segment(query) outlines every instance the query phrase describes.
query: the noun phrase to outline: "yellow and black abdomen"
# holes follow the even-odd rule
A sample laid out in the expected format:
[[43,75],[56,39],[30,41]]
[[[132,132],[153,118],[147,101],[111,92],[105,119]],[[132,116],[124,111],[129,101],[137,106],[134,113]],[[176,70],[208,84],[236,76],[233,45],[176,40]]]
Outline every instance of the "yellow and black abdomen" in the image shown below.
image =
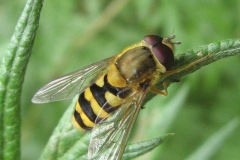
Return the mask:
[[[116,75],[118,72],[115,67],[115,65],[112,65],[110,69],[109,73],[102,76],[92,85],[79,95],[79,98],[77,102],[73,117],[73,122],[74,124],[77,128],[81,128],[85,130],[90,130],[93,126],[94,128],[95,123],[98,123],[105,119],[121,105],[126,97],[128,96],[131,91],[131,89],[127,87],[126,88],[126,83],[125,81],[120,74]],[[113,85],[120,86],[122,87],[116,87]]]

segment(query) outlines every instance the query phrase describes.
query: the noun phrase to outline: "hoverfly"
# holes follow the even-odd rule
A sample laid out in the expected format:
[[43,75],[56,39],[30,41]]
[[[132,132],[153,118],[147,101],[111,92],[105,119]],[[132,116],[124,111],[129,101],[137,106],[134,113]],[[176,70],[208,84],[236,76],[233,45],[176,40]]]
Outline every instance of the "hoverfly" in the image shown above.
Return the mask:
[[[178,44],[180,42],[172,42],[176,35],[164,38],[156,35],[147,35],[139,42],[128,47],[118,54],[114,56],[88,66],[84,68],[66,75],[49,83],[40,89],[35,95],[32,100],[33,103],[46,103],[71,98],[77,95],[79,96],[75,109],[73,113],[72,121],[75,127],[85,130],[91,130],[92,134],[89,145],[88,154],[88,159],[115,159],[121,159],[123,153],[131,130],[141,107],[146,94],[150,91],[167,96],[166,86],[164,91],[158,90],[154,86],[164,73],[170,69],[174,62],[174,44]],[[105,149],[110,149],[110,154],[104,154]],[[100,130],[104,130],[105,134],[99,134]]]

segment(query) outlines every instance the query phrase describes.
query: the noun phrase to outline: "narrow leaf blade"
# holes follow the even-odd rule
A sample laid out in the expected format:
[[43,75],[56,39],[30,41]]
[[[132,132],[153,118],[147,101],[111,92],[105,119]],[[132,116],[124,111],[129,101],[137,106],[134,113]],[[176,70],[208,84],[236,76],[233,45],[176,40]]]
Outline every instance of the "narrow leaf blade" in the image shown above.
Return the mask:
[[156,138],[151,140],[145,141],[140,142],[129,145],[126,148],[123,156],[123,160],[126,160],[138,157],[144,154],[149,152],[158,146],[166,141],[169,137],[174,135],[174,133],[170,133],[160,137]]
[[2,60],[0,67],[0,159],[20,159],[20,150],[21,116],[20,101],[22,86],[27,65],[31,52],[34,40],[39,23],[39,17],[42,6],[43,0],[28,0],[28,1],[20,17],[16,26],[8,48],[5,54],[3,55]]

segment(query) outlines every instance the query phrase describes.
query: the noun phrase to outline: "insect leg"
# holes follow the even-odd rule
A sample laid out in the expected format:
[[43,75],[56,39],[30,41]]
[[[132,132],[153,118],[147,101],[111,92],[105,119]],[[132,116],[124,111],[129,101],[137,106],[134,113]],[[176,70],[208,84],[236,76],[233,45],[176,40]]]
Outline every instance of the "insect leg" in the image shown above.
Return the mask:
[[191,63],[186,66],[185,66],[182,68],[177,69],[173,70],[167,71],[163,74],[164,77],[171,76],[172,75],[188,69],[189,69],[195,65],[202,62],[207,59],[211,57],[211,55],[208,55]]
[[150,90],[151,91],[157,94],[164,95],[162,96],[167,96],[168,94],[167,87],[172,83],[170,82],[163,82],[163,85],[164,91],[158,89],[154,87],[151,87]]

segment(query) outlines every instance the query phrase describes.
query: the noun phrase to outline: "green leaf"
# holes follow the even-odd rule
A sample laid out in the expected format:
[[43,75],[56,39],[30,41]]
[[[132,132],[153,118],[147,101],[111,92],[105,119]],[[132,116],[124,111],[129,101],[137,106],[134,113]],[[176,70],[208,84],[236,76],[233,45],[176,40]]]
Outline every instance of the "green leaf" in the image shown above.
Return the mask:
[[[183,77],[196,71],[201,68],[218,60],[232,56],[239,55],[240,55],[240,39],[229,39],[231,40],[226,40],[209,44],[209,45],[202,46],[196,49],[188,51],[184,53],[177,55],[175,59],[175,63],[170,72],[162,75],[162,76],[156,85],[158,87],[161,89],[164,89],[163,85],[165,82],[169,83],[180,82]],[[147,101],[152,98],[156,94],[149,93],[148,99],[146,99]]]
[[191,155],[186,159],[188,160],[205,160],[212,159],[212,158],[223,145],[225,142],[234,132],[239,126],[240,123],[238,118],[234,118],[236,119],[231,120],[228,124],[223,127],[209,138],[205,143],[201,146]]
[[[43,153],[40,158],[41,160],[49,159],[53,160],[58,159],[87,159],[88,144],[89,142],[90,136],[89,132],[82,132],[72,127],[71,121],[72,111],[74,110],[76,99],[75,99],[70,106],[63,116],[53,133],[45,148]],[[157,85],[161,88],[163,88],[163,82],[174,82],[195,71],[206,65],[218,60],[231,56],[240,54],[240,40],[226,40],[219,42],[210,44],[191,51],[181,54],[177,56],[175,65],[173,66],[173,70],[180,69],[179,72],[174,72],[174,74],[164,75],[159,81]],[[131,147],[127,148],[126,156],[130,156],[135,157],[146,152],[150,150],[148,145],[151,143],[156,143],[161,141],[159,138],[158,141],[148,141],[146,146],[141,143],[135,144],[134,147],[143,148],[139,152],[135,152]],[[149,94],[150,96],[147,101],[151,99],[155,94]],[[183,66],[190,66],[186,68]],[[147,147],[145,148],[141,146]]]
[[36,33],[39,23],[40,13],[42,6],[43,0],[29,0],[26,5],[24,10],[16,25],[14,33],[12,37],[8,48],[5,54],[3,55],[2,60],[0,67],[0,159],[20,159],[20,154],[21,116],[20,101],[22,86],[27,65],[30,57],[33,44]]
[[165,142],[165,140],[169,138],[169,137],[174,135],[174,133],[169,133],[171,134],[168,134],[164,136],[153,139],[152,140],[144,141],[132,144],[127,146],[126,148],[122,159],[125,160],[126,160],[130,159],[135,158],[148,152],[152,150],[164,142]]
[[[187,69],[182,70],[170,76],[167,76],[165,80],[164,78],[162,81],[166,81],[166,80],[170,81],[174,81],[178,79],[180,79],[189,74],[201,68],[202,67],[221,59],[236,55],[240,55],[240,39],[229,39],[231,40],[226,40],[214,43],[209,44],[187,52],[179,55],[176,57],[175,64],[172,69],[178,69],[191,64],[195,63],[194,65]],[[199,61],[198,63],[196,62]]]

